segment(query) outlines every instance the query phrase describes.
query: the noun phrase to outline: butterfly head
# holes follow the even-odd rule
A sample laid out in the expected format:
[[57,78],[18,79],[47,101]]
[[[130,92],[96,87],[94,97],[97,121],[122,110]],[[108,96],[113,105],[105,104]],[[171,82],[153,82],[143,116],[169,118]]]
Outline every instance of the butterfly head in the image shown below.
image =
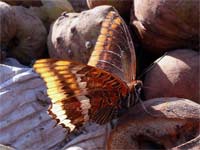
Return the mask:
[[138,103],[138,102],[140,98],[143,84],[142,81],[138,80],[134,80],[136,81],[132,82],[132,85],[130,89],[130,92],[132,96],[132,101],[131,99],[132,102],[130,106],[132,106]]
[[140,97],[142,86],[142,84],[143,86],[142,81],[138,80],[136,80],[132,82],[128,85],[130,90],[130,91],[126,97],[122,99],[122,103],[121,106],[127,109],[133,106],[138,102],[138,98]]
[[139,100],[142,87],[142,85],[143,85],[141,81],[137,80],[135,81],[130,84],[129,85],[130,92],[128,93],[126,97],[122,98],[119,103],[120,103],[121,108],[118,112],[118,116],[120,116],[124,114],[124,113],[128,111],[129,108],[134,106]]

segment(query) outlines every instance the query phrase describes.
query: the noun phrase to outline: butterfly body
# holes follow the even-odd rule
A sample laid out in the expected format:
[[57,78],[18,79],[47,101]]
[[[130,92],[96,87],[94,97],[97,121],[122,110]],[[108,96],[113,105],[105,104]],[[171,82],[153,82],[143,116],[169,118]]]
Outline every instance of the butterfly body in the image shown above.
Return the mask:
[[108,13],[108,14],[102,24],[102,27],[94,49],[87,65],[67,60],[49,59],[44,59],[36,61],[33,67],[37,73],[39,73],[42,78],[45,82],[47,87],[47,93],[52,102],[49,112],[52,117],[58,121],[58,124],[62,124],[66,127],[70,128],[71,132],[75,128],[91,120],[99,124],[103,124],[111,120],[121,113],[118,113],[125,108],[129,107],[135,103],[134,99],[135,73],[135,56],[134,47],[127,28],[121,17],[116,12],[112,11]]

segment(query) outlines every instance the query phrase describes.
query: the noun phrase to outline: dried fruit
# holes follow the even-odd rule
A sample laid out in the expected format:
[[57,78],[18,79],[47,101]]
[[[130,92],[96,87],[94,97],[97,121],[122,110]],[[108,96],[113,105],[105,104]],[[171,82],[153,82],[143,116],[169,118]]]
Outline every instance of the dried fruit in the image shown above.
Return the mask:
[[11,39],[15,36],[16,32],[16,20],[15,13],[12,9],[12,7],[4,2],[1,2],[0,0],[0,21],[1,19],[0,24],[0,41],[1,49],[3,45],[6,46]]
[[199,0],[192,0],[188,1],[188,0],[183,1],[177,0],[134,0],[134,6],[131,14],[132,16],[131,23],[133,27],[137,31],[141,41],[143,48],[156,54],[161,54],[166,51],[175,49],[180,48],[194,48],[199,49],[199,5]]
[[41,6],[42,5],[41,0],[1,0],[11,5],[20,5],[25,7],[36,6]]
[[143,149],[170,149],[191,140],[196,138],[200,134],[199,127],[200,116],[199,112],[200,108],[200,105],[196,103],[186,99],[176,98],[155,98],[157,99],[152,99],[145,102],[141,105],[140,103],[134,107],[124,116],[119,120],[119,123],[116,128],[112,131],[107,144],[108,150],[119,149],[136,149],[134,150]]
[[72,60],[84,63],[87,63],[95,44],[100,31],[101,24],[108,12],[114,9],[110,6],[100,6],[102,7],[97,7],[93,9],[79,13],[64,13],[52,24],[48,38],[48,46],[49,54],[51,58],[63,58]]
[[42,6],[40,7],[31,7],[30,10],[41,19],[47,28],[48,30],[50,26],[52,22],[53,22],[64,12],[72,12],[74,11],[72,6],[68,0],[41,0]]
[[199,82],[200,78],[199,73],[199,61],[200,57],[199,52],[194,51],[186,49],[180,49],[182,50],[178,50],[172,51],[170,52],[158,61],[150,71],[146,74],[144,82],[144,94],[146,99],[154,98],[159,97],[177,97],[186,98],[195,101],[199,103],[200,97],[199,93],[200,89],[200,85]]
[[89,8],[93,8],[97,6],[104,5],[110,5],[115,7],[119,12],[122,16],[129,16],[130,14],[131,7],[133,2],[132,0],[87,0],[87,3]]
[[39,18],[29,11],[30,10],[21,6],[13,6],[13,9],[16,15],[17,20],[16,23],[17,33],[14,38],[10,41],[8,55],[12,57],[17,58],[21,63],[26,64],[26,65],[31,63],[31,61],[40,57],[43,55],[45,48],[46,40],[47,36],[47,32],[44,26]]
[[71,4],[72,6],[75,11],[75,12],[79,12],[90,9],[88,8],[86,0],[68,0]]

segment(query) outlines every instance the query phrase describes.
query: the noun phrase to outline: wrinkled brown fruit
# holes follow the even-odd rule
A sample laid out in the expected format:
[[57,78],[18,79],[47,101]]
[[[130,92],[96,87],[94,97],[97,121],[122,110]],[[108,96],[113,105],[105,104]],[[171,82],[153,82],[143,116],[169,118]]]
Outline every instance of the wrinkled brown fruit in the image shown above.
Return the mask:
[[15,36],[16,32],[16,21],[15,12],[13,11],[11,6],[5,3],[0,1],[0,44],[2,49],[2,45],[6,46],[11,39]]
[[[200,105],[191,101],[186,99],[174,98],[158,98],[156,99],[152,99],[143,103],[145,109],[139,104],[134,107],[124,116],[119,120],[119,124],[117,126],[112,132],[109,138],[107,146],[108,150],[121,149],[132,149],[136,150],[143,149],[170,149],[176,147],[196,138],[199,134],[200,109]],[[198,146],[198,142],[195,143],[197,144],[190,147]]]
[[143,48],[155,54],[161,54],[166,51],[178,48],[194,48],[199,49],[199,8],[199,1],[197,0],[138,0],[134,0],[134,2],[131,15],[132,15],[131,23],[133,27],[138,33]]
[[42,6],[39,7],[35,6],[29,8],[29,10],[33,13],[38,17],[39,17],[49,32],[49,29],[52,23],[64,12],[72,12],[74,11],[69,1],[67,0],[41,0]]
[[67,59],[83,63],[87,63],[95,44],[100,31],[101,24],[105,17],[108,12],[114,9],[110,6],[102,6],[86,11],[84,11],[80,13],[64,13],[52,24],[49,35],[48,36],[48,46],[49,54],[51,58],[60,58]]
[[151,70],[150,70],[146,74],[144,82],[144,88],[143,86],[145,98],[146,99],[161,97],[175,97],[186,98],[194,101],[198,103],[200,103],[200,94],[199,96],[200,86],[199,82],[200,80],[199,71],[200,63],[199,65],[200,56],[199,52],[194,51],[186,49],[180,49],[182,50],[177,50],[169,52],[162,58],[159,58]]
[[1,0],[11,5],[20,5],[25,7],[36,6],[42,6],[42,4],[41,0]]
[[185,143],[171,149],[172,150],[196,150],[200,149],[200,135],[195,138]]
[[87,3],[89,8],[93,8],[97,6],[104,5],[110,5],[115,7],[119,12],[122,16],[129,16],[130,14],[131,7],[133,2],[132,0],[87,0]]
[[42,56],[45,49],[46,40],[47,36],[47,32],[43,24],[39,18],[28,10],[28,9],[21,6],[13,6],[12,8],[14,11],[16,15],[17,20],[16,22],[16,26],[17,32],[15,36],[10,42],[8,47],[9,47],[8,55],[17,59],[22,63],[27,65],[31,63],[35,59],[39,58]]
[[80,12],[86,10],[88,10],[89,9],[87,5],[87,1],[85,0],[68,0],[71,4],[72,5],[74,10],[76,11],[74,12]]
[[6,58],[6,52],[0,49],[0,63],[3,63]]

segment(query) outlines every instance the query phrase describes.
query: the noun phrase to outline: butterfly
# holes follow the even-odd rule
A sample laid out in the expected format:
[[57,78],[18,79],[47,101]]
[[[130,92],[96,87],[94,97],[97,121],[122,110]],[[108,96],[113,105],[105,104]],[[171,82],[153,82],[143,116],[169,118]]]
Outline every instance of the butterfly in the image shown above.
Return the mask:
[[52,117],[58,121],[58,124],[61,124],[68,128],[72,131],[76,128],[91,120],[99,124],[103,124],[110,121],[117,116],[120,111],[136,103],[134,98],[135,86],[138,82],[135,80],[136,72],[136,62],[134,46],[128,29],[125,23],[116,11],[109,11],[102,23],[99,35],[95,46],[87,65],[67,60],[53,59],[42,59],[36,61],[33,67],[34,69],[41,77],[45,81],[47,89],[47,93],[52,102],[49,112]]

